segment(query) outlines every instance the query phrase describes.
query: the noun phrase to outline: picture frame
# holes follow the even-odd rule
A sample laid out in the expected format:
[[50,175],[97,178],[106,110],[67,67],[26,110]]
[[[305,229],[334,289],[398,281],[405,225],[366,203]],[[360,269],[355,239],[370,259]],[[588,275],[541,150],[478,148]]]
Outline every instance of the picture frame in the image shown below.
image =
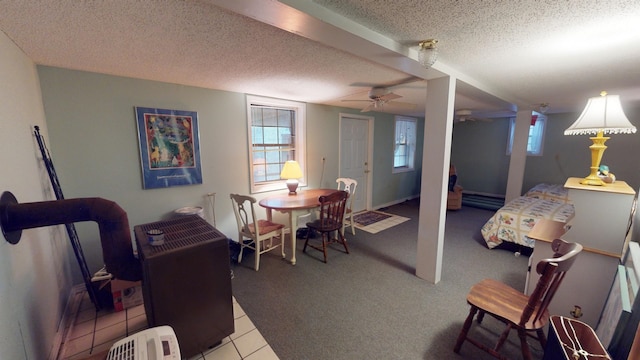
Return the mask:
[[191,111],[163,109],[143,107],[135,107],[142,173],[143,189],[163,188],[175,186],[202,184],[202,177],[199,145],[199,133],[197,112]]

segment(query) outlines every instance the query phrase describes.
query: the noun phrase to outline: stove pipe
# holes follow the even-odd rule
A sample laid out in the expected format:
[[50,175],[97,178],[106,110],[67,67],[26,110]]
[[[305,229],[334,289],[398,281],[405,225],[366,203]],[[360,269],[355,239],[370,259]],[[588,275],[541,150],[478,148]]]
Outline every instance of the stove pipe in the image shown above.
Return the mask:
[[103,255],[106,270],[116,278],[124,280],[135,281],[142,279],[141,267],[139,261],[134,257],[128,220],[126,212],[114,202],[100,198],[85,198],[69,199],[18,204],[16,198],[9,192],[4,192],[0,200],[0,224],[2,228],[2,232],[8,242],[15,244],[20,240],[21,230],[26,229],[87,221],[94,221],[98,224]]

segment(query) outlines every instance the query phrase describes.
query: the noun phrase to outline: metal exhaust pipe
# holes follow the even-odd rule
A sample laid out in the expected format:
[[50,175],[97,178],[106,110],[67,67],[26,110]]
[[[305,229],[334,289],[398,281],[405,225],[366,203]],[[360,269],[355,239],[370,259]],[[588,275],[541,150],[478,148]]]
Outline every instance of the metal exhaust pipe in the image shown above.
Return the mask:
[[107,271],[115,277],[123,280],[136,281],[142,278],[141,266],[138,260],[134,256],[128,220],[126,212],[116,203],[102,198],[83,198],[27,203],[19,204],[13,194],[5,191],[0,198],[0,225],[5,239],[12,244],[17,244],[20,239],[22,230],[26,229],[88,221],[94,221],[98,224],[104,261]]

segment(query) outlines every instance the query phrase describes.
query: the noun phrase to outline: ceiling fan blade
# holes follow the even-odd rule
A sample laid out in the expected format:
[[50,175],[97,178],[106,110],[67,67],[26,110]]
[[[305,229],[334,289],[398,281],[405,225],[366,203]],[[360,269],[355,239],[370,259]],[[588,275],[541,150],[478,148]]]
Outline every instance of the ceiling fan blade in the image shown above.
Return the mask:
[[372,102],[372,100],[368,100],[360,99],[362,100],[350,99],[343,99],[345,100],[341,100],[341,102]]
[[371,102],[368,106],[362,109],[361,112],[367,112],[372,110],[377,107],[375,102]]
[[422,78],[414,76],[403,78],[398,80],[392,81],[385,83],[377,83],[361,82],[357,82],[349,84],[350,86],[359,87],[367,87],[371,88],[376,87],[381,87],[388,88],[403,85],[414,82],[425,80]]
[[462,122],[475,121],[476,119],[472,117],[468,116],[458,116],[454,117],[454,123]]
[[394,93],[390,92],[390,93],[383,95],[379,97],[379,100],[386,102],[403,97]]
[[419,81],[423,81],[425,79],[418,77],[414,76],[410,76],[410,77],[405,78],[394,82],[388,83],[384,86],[388,88],[400,86]]

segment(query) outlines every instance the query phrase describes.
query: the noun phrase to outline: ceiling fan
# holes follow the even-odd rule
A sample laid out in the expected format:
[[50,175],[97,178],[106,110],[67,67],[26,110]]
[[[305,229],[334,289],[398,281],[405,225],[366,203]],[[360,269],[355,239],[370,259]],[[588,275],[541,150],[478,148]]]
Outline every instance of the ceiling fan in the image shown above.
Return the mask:
[[366,112],[377,109],[382,109],[386,105],[392,106],[396,108],[413,109],[416,105],[408,103],[393,101],[394,100],[403,97],[394,93],[387,87],[383,86],[374,86],[369,90],[368,94],[369,100],[341,100],[344,101],[352,101],[369,102],[369,104],[360,111],[362,112]]
[[454,120],[454,122],[476,121],[491,121],[491,119],[489,118],[480,117],[475,115],[474,111],[467,109],[461,109],[455,111]]

